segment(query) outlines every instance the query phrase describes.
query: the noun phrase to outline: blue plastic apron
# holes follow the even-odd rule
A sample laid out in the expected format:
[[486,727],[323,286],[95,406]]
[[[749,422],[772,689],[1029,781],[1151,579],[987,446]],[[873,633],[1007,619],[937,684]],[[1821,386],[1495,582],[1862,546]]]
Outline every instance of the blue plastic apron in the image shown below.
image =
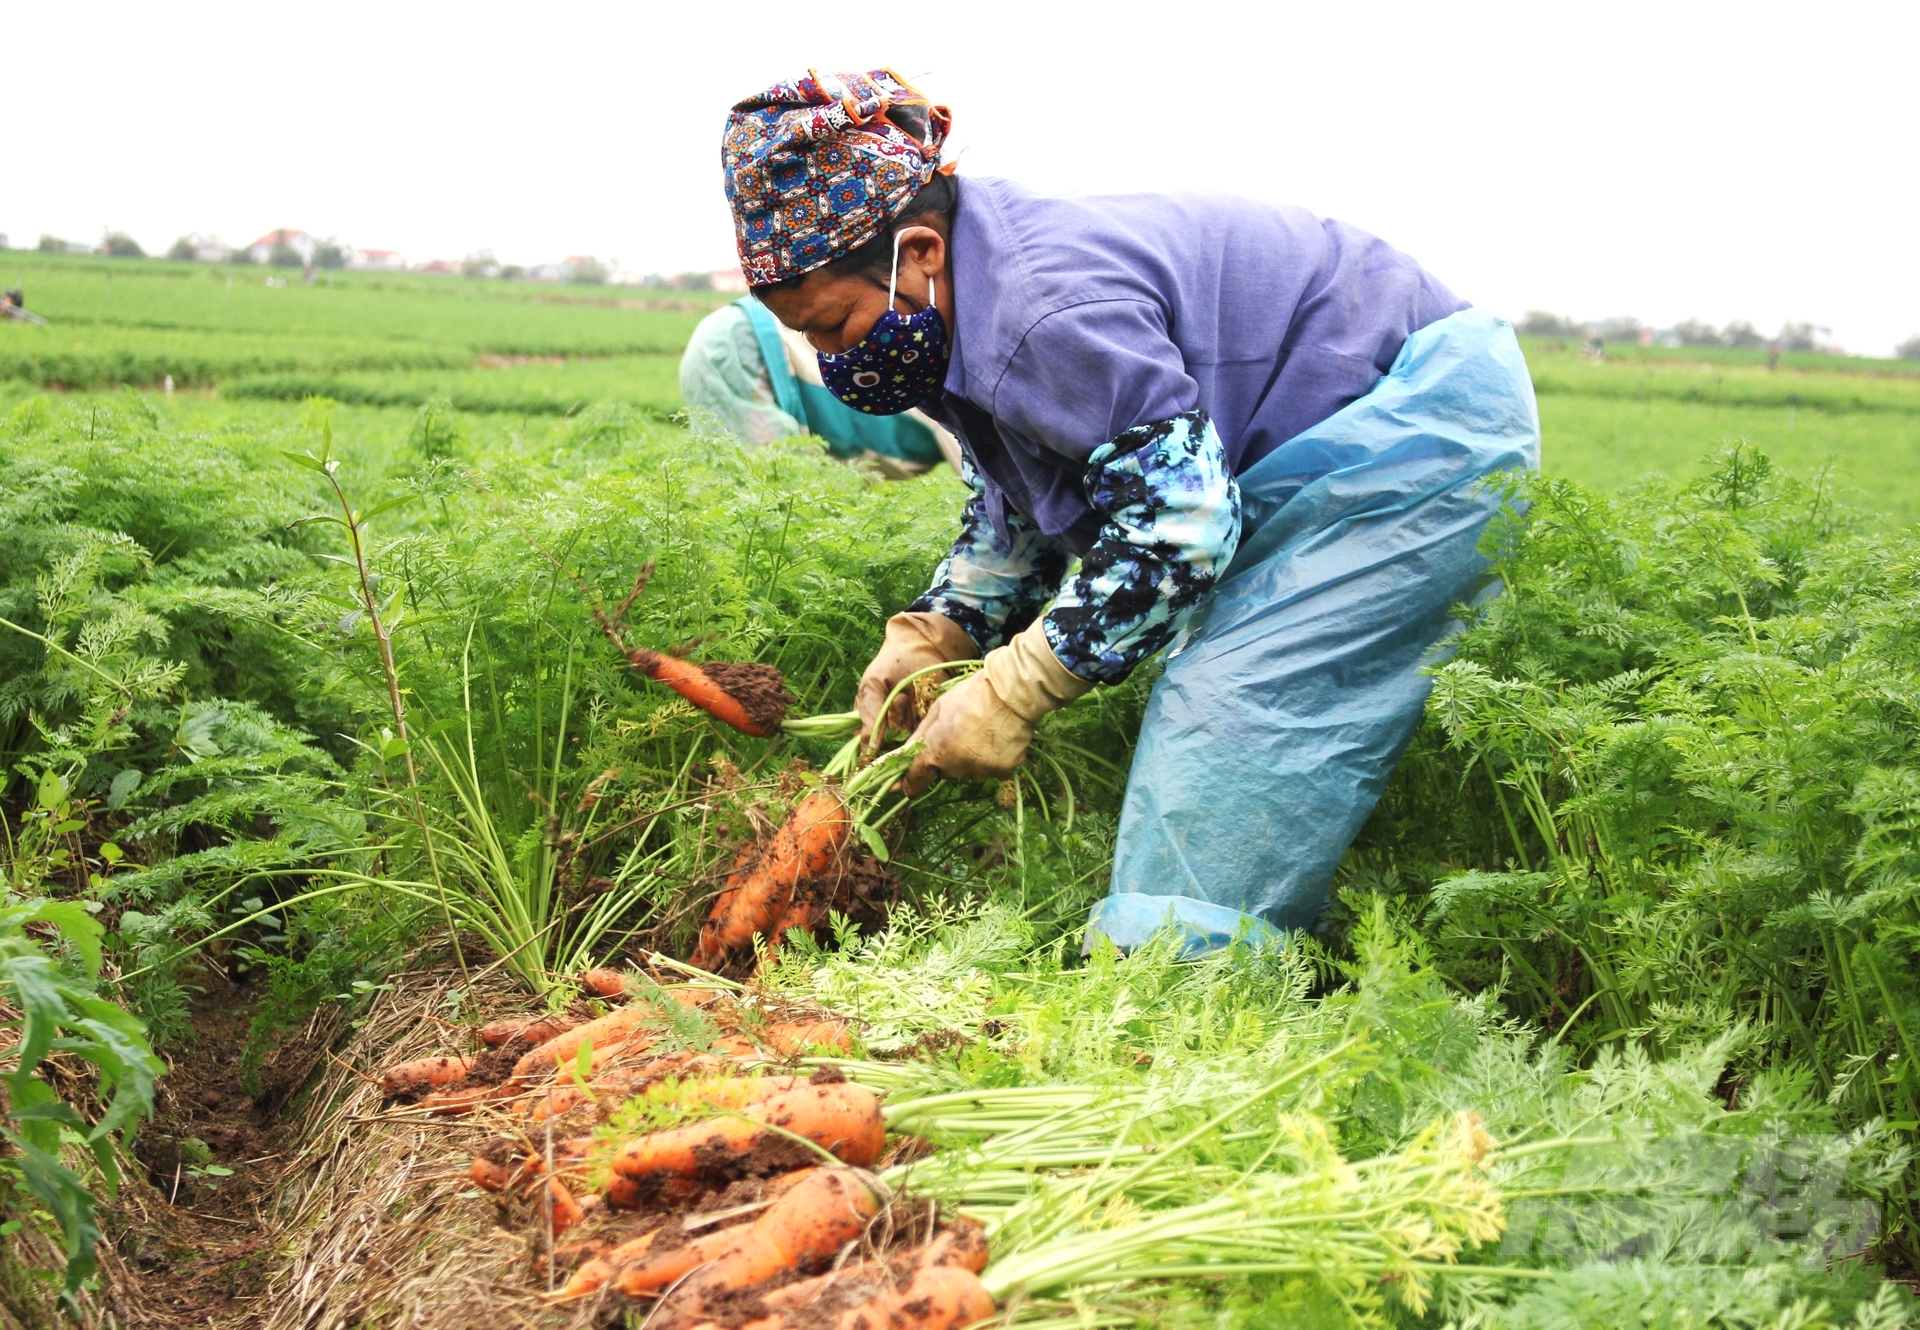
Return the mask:
[[793,375],[775,317],[751,296],[736,302],[746,313],[765,362],[778,407],[825,440],[832,455],[847,458],[868,451],[911,462],[929,464],[940,462],[943,456],[931,431],[921,422],[906,415],[890,416],[870,415],[852,410],[821,385],[803,382]]
[[1488,566],[1475,547],[1502,498],[1484,479],[1493,473],[1538,467],[1540,426],[1527,366],[1508,322],[1470,308],[1413,333],[1388,372],[1367,395],[1284,444],[1237,478],[1243,505],[1243,539],[1221,583],[1169,657],[1147,707],[1120,821],[1110,895],[1093,910],[1088,932],[1128,949],[1169,925],[1185,930],[1193,952],[1223,946],[1237,936],[1312,927],[1328,900],[1334,870],[1369,815],[1421,717],[1431,681],[1419,671],[1454,624],[1450,611],[1484,588]]

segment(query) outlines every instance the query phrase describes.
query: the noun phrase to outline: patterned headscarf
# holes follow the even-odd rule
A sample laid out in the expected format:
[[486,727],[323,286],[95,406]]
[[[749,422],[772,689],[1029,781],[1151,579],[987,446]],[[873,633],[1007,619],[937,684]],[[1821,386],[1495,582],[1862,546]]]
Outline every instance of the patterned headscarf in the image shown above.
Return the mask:
[[797,276],[851,253],[879,233],[937,172],[952,117],[891,70],[807,74],[736,103],[728,119],[722,153],[726,193],[733,211],[741,266],[750,284],[760,286]]

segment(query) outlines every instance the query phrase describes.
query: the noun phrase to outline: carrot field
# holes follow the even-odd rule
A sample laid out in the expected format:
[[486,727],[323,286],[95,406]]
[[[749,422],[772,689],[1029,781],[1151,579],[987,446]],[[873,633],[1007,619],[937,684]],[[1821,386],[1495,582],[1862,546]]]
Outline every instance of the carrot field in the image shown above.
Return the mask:
[[1547,475],[1520,487],[1484,549],[1505,584],[1434,660],[1428,717],[1342,871],[1321,930],[1192,959],[1173,936],[1124,956],[1081,946],[1087,908],[1105,892],[1116,819],[1151,669],[1047,718],[1017,779],[895,792],[909,749],[862,743],[849,714],[861,668],[947,548],[964,491],[949,471],[889,482],[798,441],[745,450],[681,413],[676,351],[715,296],[355,273],[268,288],[257,269],[7,254],[45,328],[0,323],[1,1014],[13,1038],[0,1074],[0,1305],[10,1325],[670,1327],[1252,1326],[1890,1330],[1911,1319],[1920,1123],[1920,590],[1919,377],[1863,361],[1699,361],[1533,343]]

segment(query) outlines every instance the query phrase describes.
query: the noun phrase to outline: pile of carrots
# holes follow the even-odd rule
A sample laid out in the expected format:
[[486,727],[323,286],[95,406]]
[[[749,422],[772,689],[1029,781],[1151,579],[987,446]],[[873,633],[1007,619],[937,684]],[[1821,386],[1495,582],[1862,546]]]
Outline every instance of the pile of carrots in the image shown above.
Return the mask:
[[761,938],[770,950],[792,929],[812,930],[830,905],[832,875],[847,848],[854,819],[838,792],[820,787],[804,797],[770,839],[744,849],[704,923],[691,963],[713,971]]
[[[633,1304],[656,1330],[878,1330],[884,1327],[955,1330],[992,1315],[996,1307],[978,1278],[989,1253],[979,1226],[892,1195],[869,1169],[884,1164],[890,1149],[878,1095],[824,1063],[807,1074],[789,1068],[800,1054],[848,1049],[851,1032],[837,1019],[798,1020],[752,1028],[720,990],[679,983],[638,993],[620,971],[593,971],[581,979],[586,992],[606,1002],[631,999],[591,1019],[541,1016],[494,1022],[480,1029],[482,1051],[425,1058],[390,1068],[380,1080],[388,1096],[413,1102],[408,1112],[475,1115],[498,1131],[474,1151],[467,1175],[529,1239],[532,1270],[556,1305],[602,1300],[610,1311]],[[674,1003],[700,1010],[721,1034],[707,1049],[665,1049]],[[671,1121],[653,1130],[615,1130],[635,1122]]]

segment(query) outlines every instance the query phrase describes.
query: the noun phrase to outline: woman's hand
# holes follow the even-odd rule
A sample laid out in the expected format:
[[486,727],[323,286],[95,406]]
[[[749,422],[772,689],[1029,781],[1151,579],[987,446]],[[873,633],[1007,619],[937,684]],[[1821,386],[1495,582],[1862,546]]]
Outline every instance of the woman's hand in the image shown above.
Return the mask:
[[938,777],[961,779],[1005,779],[1024,759],[1033,735],[1033,724],[1011,709],[997,691],[985,670],[956,683],[933,703],[913,738],[924,745],[900,785],[904,793],[919,794]]
[[[970,636],[948,616],[931,612],[903,612],[888,620],[884,644],[863,674],[854,704],[861,720],[863,734],[872,740],[876,721],[888,695],[895,687],[918,671],[952,661],[977,659],[980,652]],[[912,732],[921,720],[910,685],[896,696],[888,721],[902,732]],[[939,680],[938,672],[920,677]]]
[[983,669],[947,690],[934,703],[913,737],[924,745],[901,784],[907,794],[918,794],[937,776],[964,779],[1005,779],[1024,761],[1038,718],[1083,696],[1094,685],[1068,672],[1059,662],[1047,640],[1042,621],[1036,620],[1029,628],[986,655]]

